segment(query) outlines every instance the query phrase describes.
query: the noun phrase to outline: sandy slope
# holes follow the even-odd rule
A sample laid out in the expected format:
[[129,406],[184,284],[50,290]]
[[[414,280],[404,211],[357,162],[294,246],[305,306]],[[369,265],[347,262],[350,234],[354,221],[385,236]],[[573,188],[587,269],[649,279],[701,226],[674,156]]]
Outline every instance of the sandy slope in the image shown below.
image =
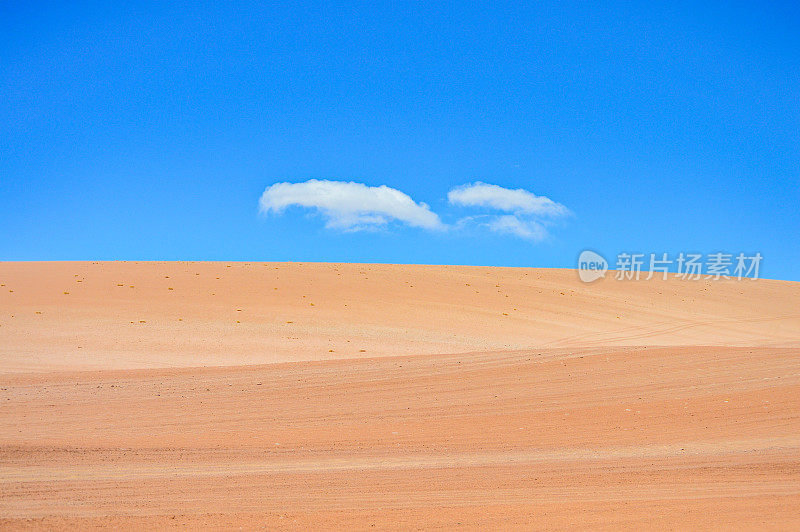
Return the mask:
[[604,280],[584,285],[573,270],[337,264],[213,263],[0,263],[0,341],[3,370],[18,371],[257,364],[291,361],[536,348],[635,345],[663,345],[800,346],[800,283],[769,281],[685,282],[680,280],[640,282]]
[[425,266],[223,263],[0,263],[0,527],[178,526],[279,527],[565,527],[798,527],[800,498],[800,284],[774,281],[712,282],[656,281],[579,283],[574,271]]

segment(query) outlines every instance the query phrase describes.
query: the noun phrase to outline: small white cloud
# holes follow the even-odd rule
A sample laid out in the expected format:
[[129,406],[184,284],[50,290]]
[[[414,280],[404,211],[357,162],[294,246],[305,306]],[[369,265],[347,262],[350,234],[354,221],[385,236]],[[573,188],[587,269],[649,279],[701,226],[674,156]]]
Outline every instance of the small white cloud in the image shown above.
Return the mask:
[[569,210],[563,205],[553,201],[545,196],[538,196],[524,189],[510,189],[480,182],[460,186],[449,191],[448,199],[451,204],[473,207],[488,207],[498,210],[522,214],[528,214],[545,217],[557,217],[569,214]]
[[531,192],[523,189],[510,189],[480,182],[476,182],[451,189],[448,194],[448,199],[451,204],[468,207],[481,207],[505,212],[510,214],[491,214],[462,218],[458,224],[463,226],[478,220],[487,220],[479,223],[493,231],[512,235],[532,241],[542,241],[549,235],[544,225],[551,224],[554,219],[569,215],[570,211],[567,207],[544,196],[537,196]]
[[383,226],[394,220],[411,226],[429,229],[442,229],[444,226],[438,216],[425,203],[417,203],[408,195],[398,190],[385,186],[372,187],[361,183],[312,179],[302,183],[277,183],[267,187],[260,199],[260,210],[265,213],[281,213],[286,207],[295,206],[316,209],[327,219],[325,227],[349,230],[359,230]]
[[486,224],[490,229],[496,232],[510,234],[526,239],[538,242],[546,238],[548,233],[542,224],[532,220],[521,219],[515,215],[502,215],[492,217]]

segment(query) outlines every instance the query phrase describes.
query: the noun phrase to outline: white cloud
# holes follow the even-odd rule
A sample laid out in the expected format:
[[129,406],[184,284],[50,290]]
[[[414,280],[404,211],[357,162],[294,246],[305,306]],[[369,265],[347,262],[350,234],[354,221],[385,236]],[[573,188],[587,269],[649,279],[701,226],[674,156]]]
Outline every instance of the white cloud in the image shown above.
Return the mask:
[[411,226],[429,229],[442,229],[444,226],[437,215],[424,203],[417,203],[408,195],[398,190],[385,186],[372,187],[361,183],[312,179],[302,183],[277,183],[267,187],[260,199],[260,210],[265,213],[281,213],[286,207],[297,206],[316,209],[327,219],[326,227],[350,230],[359,230],[383,226],[394,220]]
[[544,196],[538,196],[524,189],[510,189],[480,182],[461,186],[450,190],[448,194],[448,199],[451,204],[473,207],[488,207],[498,210],[515,213],[535,215],[545,217],[557,217],[569,214],[569,210],[563,205],[553,201]]
[[511,234],[529,240],[540,241],[547,237],[547,231],[541,223],[531,220],[522,219],[514,215],[502,215],[500,216],[493,216],[486,224],[490,229],[496,232]]
[[545,225],[557,218],[569,215],[570,211],[567,207],[544,196],[537,196],[531,192],[523,189],[510,189],[480,182],[476,182],[451,189],[448,194],[448,199],[451,204],[468,207],[481,207],[505,212],[509,214],[494,214],[463,218],[459,222],[459,226],[479,220],[487,220],[480,224],[495,232],[508,234],[534,241],[544,240],[548,235]]

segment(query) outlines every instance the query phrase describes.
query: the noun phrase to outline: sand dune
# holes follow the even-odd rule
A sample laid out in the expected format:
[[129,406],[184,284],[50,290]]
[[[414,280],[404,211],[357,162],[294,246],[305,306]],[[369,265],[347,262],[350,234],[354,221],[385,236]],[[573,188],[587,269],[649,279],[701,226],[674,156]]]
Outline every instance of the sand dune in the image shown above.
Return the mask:
[[800,501],[800,283],[772,281],[601,281],[587,286],[570,270],[384,265],[239,263],[0,263],[0,526],[14,528],[207,526],[289,528],[543,527],[642,528],[797,528]]
[[591,284],[581,283],[573,270],[338,264],[215,263],[0,263],[0,341],[3,345],[2,362],[4,371],[28,371],[62,369],[119,369],[251,364],[396,355],[600,346],[655,345],[800,346],[800,283],[773,281],[615,281],[613,277]]

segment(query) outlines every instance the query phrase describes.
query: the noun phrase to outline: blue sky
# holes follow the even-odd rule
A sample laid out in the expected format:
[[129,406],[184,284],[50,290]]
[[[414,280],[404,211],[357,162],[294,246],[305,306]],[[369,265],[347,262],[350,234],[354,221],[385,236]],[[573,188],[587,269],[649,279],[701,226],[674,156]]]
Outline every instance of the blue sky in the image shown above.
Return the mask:
[[[761,252],[764,277],[800,280],[800,8],[797,3],[530,3],[308,3],[303,6],[153,3],[2,3],[0,14],[0,260],[271,260],[425,263],[574,267],[579,252],[590,247],[611,259],[619,252]],[[452,191],[477,182],[526,193],[564,208],[559,214],[501,202],[496,193],[465,203],[452,200]],[[356,183],[355,188],[280,188],[263,203],[264,190],[278,183],[303,184],[310,180]],[[349,207],[330,206],[332,189]],[[432,213],[439,223],[425,225],[421,209]]]

